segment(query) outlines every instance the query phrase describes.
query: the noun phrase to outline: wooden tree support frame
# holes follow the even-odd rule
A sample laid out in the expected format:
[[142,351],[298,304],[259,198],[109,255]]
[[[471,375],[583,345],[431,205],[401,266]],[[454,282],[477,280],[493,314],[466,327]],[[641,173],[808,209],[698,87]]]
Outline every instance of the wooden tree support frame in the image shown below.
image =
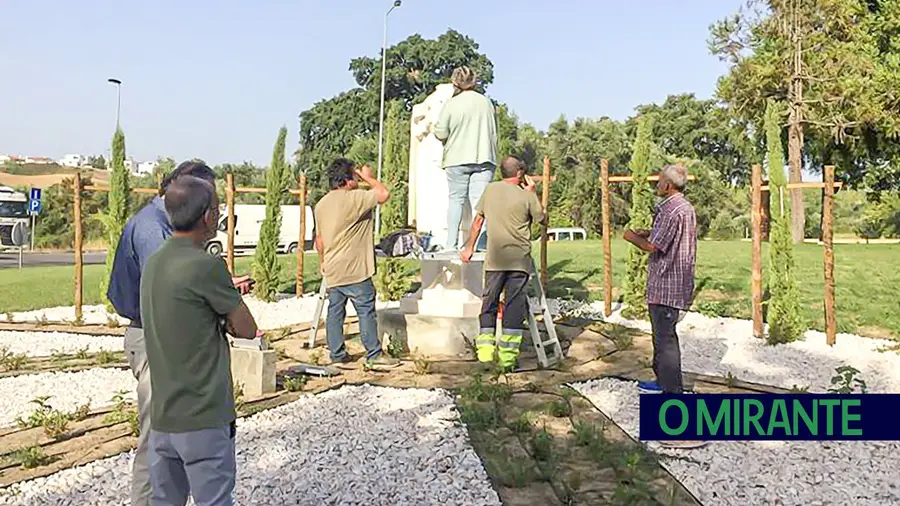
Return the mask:
[[[604,286],[603,290],[604,308],[604,315],[608,317],[612,314],[612,291],[613,287],[611,241],[611,220],[609,183],[632,183],[634,180],[632,176],[609,176],[608,159],[601,159],[600,166],[602,224],[602,241],[604,272]],[[655,182],[659,180],[659,174],[647,176],[647,182]],[[688,175],[687,180],[692,181],[697,180],[695,175]]]
[[[786,183],[786,189],[817,189],[824,190],[824,197],[822,213],[822,239],[824,254],[824,304],[826,343],[833,346],[836,341],[836,329],[833,240],[833,199],[835,190],[842,188],[842,183],[834,181],[834,166],[828,165],[823,169],[824,182]],[[751,295],[753,326],[753,336],[759,338],[764,338],[762,272],[762,193],[770,190],[768,185],[762,185],[762,168],[758,165],[753,165],[751,173]]]
[[[76,322],[81,322],[83,317],[83,249],[82,206],[81,191],[88,191],[108,192],[110,187],[103,185],[84,185],[79,171],[74,174],[74,204],[73,208],[74,228],[74,277],[75,281],[74,294],[75,318]],[[266,193],[266,188],[245,188],[235,187],[232,173],[226,173],[225,197],[227,210],[227,232],[229,241],[227,246],[226,261],[229,270],[234,276],[234,250],[233,246],[235,226],[234,207],[234,198],[236,194]],[[299,179],[299,189],[289,189],[288,193],[299,196],[300,214],[300,235],[297,251],[297,283],[296,294],[299,298],[303,293],[302,285],[303,277],[302,271],[304,264],[306,217],[306,176],[301,173]],[[130,192],[140,194],[158,194],[158,188],[132,188]]]

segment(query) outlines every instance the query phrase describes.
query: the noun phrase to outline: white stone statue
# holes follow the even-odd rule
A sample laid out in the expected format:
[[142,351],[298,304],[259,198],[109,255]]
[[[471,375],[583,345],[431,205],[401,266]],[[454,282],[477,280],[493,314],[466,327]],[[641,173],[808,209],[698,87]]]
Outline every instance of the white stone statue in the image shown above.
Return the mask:
[[[433,129],[445,104],[453,97],[454,88],[451,82],[437,86],[435,91],[421,103],[413,106],[411,125],[409,180],[409,205],[408,220],[410,225],[414,225],[419,233],[430,233],[432,237],[431,244],[442,245],[446,243],[447,233],[447,216],[449,192],[446,174],[442,168],[443,145],[433,134]],[[466,233],[471,225],[471,205],[465,205],[460,230]]]

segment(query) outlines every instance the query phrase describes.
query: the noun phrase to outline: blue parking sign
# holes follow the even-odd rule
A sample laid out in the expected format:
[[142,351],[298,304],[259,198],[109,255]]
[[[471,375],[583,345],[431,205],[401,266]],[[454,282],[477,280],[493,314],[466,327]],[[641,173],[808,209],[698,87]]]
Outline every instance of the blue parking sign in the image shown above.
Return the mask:
[[30,214],[39,214],[42,208],[41,195],[42,193],[40,188],[31,188],[29,198],[28,209]]

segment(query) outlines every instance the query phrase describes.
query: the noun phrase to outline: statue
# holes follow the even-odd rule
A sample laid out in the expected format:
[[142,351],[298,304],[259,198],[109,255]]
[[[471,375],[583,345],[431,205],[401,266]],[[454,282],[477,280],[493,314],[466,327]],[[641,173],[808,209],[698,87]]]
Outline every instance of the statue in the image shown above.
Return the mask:
[[[415,227],[418,233],[431,235],[431,245],[444,245],[447,237],[447,215],[449,196],[447,178],[442,167],[443,145],[432,133],[443,106],[454,96],[454,86],[450,83],[437,85],[435,91],[426,98],[422,103],[414,105],[412,111],[409,168],[409,199],[408,224]],[[464,207],[462,231],[467,231],[472,222],[471,204]]]

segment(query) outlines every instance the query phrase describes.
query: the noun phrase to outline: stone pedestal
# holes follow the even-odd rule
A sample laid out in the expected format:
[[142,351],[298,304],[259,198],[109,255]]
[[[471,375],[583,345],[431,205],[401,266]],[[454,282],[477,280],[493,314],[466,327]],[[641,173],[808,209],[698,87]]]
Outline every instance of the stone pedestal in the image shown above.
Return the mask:
[[399,341],[408,352],[432,357],[469,357],[473,353],[466,339],[473,343],[480,329],[479,319],[483,286],[483,253],[475,254],[470,263],[465,264],[460,260],[457,252],[427,254],[422,260],[421,274],[422,288],[415,293],[405,296],[401,301],[399,309],[378,311],[379,328],[381,333]]
[[248,398],[252,398],[275,392],[276,388],[276,367],[277,355],[274,350],[267,350],[263,351],[244,348],[231,347],[231,369],[234,385],[242,385],[244,396]]

